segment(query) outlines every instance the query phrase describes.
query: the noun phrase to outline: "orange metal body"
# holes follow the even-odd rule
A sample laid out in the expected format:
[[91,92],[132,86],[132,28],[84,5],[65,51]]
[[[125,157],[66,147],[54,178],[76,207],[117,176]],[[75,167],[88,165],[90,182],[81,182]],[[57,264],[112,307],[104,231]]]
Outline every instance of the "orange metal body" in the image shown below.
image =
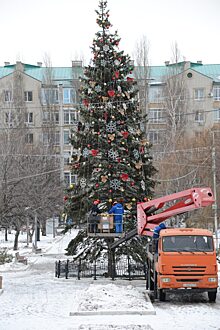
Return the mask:
[[[178,289],[182,288],[202,289],[205,291],[208,289],[214,289],[218,287],[218,278],[217,271],[218,273],[216,258],[216,253],[214,249],[212,252],[164,252],[162,246],[163,237],[180,235],[205,236],[212,237],[212,233],[208,230],[193,228],[169,228],[161,231],[158,247],[158,258],[155,266],[157,273],[157,286],[161,289]],[[216,282],[210,282],[209,277],[215,278]],[[163,279],[169,277],[170,281],[164,283]]]
[[[167,289],[199,289],[205,291],[215,290],[218,286],[216,254],[215,248],[212,252],[201,251],[195,252],[179,251],[181,252],[164,252],[162,245],[163,237],[168,236],[175,236],[179,235],[186,236],[208,236],[213,240],[211,232],[205,229],[189,228],[168,228],[160,231],[160,236],[158,244],[158,253],[156,257],[149,253],[149,265],[153,265],[154,270],[157,275],[157,288],[162,290]],[[214,202],[213,194],[210,188],[192,188],[187,190],[163,197],[146,202],[137,204],[137,217],[138,235],[144,235],[153,236],[153,230],[158,224],[172,216],[204,207],[212,205]]]

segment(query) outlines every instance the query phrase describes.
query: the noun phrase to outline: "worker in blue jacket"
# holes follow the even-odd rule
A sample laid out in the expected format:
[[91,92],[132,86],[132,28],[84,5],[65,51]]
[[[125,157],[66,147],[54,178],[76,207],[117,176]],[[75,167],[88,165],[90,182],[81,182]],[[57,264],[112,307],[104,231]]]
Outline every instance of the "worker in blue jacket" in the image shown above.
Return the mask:
[[113,204],[113,205],[109,211],[108,212],[109,214],[113,214],[114,215],[114,219],[115,231],[117,233],[122,233],[122,224],[123,220],[124,208],[122,204],[116,201]]
[[155,251],[157,254],[158,250],[158,241],[160,233],[160,232],[162,229],[166,229],[166,225],[164,223],[160,223],[158,227],[157,225],[154,229],[153,234],[153,239],[155,239]]

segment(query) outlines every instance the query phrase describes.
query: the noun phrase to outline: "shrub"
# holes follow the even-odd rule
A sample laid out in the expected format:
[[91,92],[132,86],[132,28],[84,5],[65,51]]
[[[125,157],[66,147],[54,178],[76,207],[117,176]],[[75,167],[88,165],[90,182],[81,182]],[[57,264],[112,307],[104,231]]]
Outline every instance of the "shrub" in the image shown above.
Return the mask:
[[1,249],[0,252],[0,263],[1,265],[7,263],[11,262],[13,258],[13,256],[12,255],[7,253],[7,249]]

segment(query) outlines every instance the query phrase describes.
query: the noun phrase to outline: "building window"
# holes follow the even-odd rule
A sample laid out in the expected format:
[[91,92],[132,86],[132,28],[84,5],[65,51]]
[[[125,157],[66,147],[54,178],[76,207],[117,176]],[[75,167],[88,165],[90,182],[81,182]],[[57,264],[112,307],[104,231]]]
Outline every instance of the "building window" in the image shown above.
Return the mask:
[[219,101],[220,101],[220,86],[218,87],[214,87],[213,90],[213,99]]
[[60,145],[60,133],[58,132],[52,133],[52,134],[47,132],[45,133],[43,133],[43,145],[51,145],[56,146]]
[[76,90],[72,88],[63,88],[63,103],[66,104],[71,104],[76,103]]
[[33,133],[29,133],[25,135],[25,143],[28,144],[33,144]]
[[214,115],[214,120],[215,122],[219,122],[220,120],[220,109],[214,109],[214,113],[213,111]]
[[149,109],[149,112],[148,119],[150,123],[158,123],[165,122],[164,110],[162,109]]
[[64,172],[64,180],[66,184],[66,186],[70,186],[72,184],[76,184],[77,182],[77,175],[73,175],[71,172]]
[[197,100],[203,100],[205,95],[205,93],[204,88],[198,88],[194,89],[194,99]]
[[69,130],[64,130],[64,143],[65,145],[69,145],[70,143],[70,134]]
[[33,113],[29,112],[31,113],[26,113],[25,116],[25,122],[29,124],[33,124]]
[[161,86],[152,86],[152,84],[149,88],[149,102],[155,103],[162,102],[163,100],[163,87]]
[[195,131],[194,135],[195,133],[195,138],[199,140],[203,138],[204,134],[203,132]]
[[202,111],[196,111],[195,116],[195,122],[199,123],[203,123],[204,121],[204,112]]
[[12,102],[12,91],[8,90],[5,90],[4,93],[4,101],[7,102]]
[[7,112],[6,114],[5,112],[5,125],[6,123],[8,127],[12,127],[13,126],[14,116],[11,112]]
[[64,165],[69,165],[71,161],[71,153],[69,152],[64,152]]
[[153,144],[159,144],[159,139],[160,141],[159,136],[159,132],[157,131],[149,131],[148,136],[149,141]]
[[75,109],[71,109],[69,110],[64,110],[64,124],[67,125],[73,124],[76,121],[78,121],[78,113]]
[[46,88],[41,90],[41,98],[42,104],[47,105],[58,104],[59,102],[59,98],[58,89],[52,88]]
[[25,91],[24,94],[24,101],[27,102],[32,102],[33,100],[33,95],[32,91]]
[[59,112],[57,111],[58,112],[50,111],[43,111],[42,118],[43,116],[42,120],[44,125],[45,124],[52,123],[56,125],[59,125]]

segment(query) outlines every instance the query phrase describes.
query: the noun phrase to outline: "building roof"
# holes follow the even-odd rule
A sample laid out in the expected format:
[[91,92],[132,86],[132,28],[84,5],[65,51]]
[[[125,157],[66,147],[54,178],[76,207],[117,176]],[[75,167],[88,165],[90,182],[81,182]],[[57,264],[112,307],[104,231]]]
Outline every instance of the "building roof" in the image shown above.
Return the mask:
[[198,72],[207,76],[213,79],[214,82],[220,82],[220,64],[205,64],[207,65],[202,65],[195,68],[194,69]]
[[[163,81],[165,76],[172,73],[175,68],[175,73],[181,72],[186,68],[185,64],[188,63],[188,68],[191,68],[199,73],[211,78],[215,82],[220,83],[220,64],[207,64],[188,62],[180,62],[176,64],[169,64],[161,66],[150,66],[149,71],[148,78],[151,83],[159,83]],[[24,73],[42,82],[44,82],[47,76],[48,70],[52,71],[52,75],[53,81],[57,84],[61,83],[67,86],[70,81],[78,78],[83,75],[83,67],[78,66],[62,67],[55,67],[49,68],[43,67],[39,65],[23,64],[24,69]],[[6,65],[0,68],[0,79],[14,72],[16,64]],[[139,66],[135,68],[136,73],[144,78],[144,68]]]
[[[39,81],[43,82],[45,81],[49,71],[52,76],[52,80],[57,84],[61,83],[66,84],[70,81],[78,78],[83,75],[83,68],[81,67],[54,67],[50,68],[39,66],[27,64],[23,64],[24,69],[24,73],[35,79],[39,80]],[[3,67],[0,67],[0,78],[2,78],[14,72],[16,68],[16,64],[12,64],[14,65],[7,65]]]

